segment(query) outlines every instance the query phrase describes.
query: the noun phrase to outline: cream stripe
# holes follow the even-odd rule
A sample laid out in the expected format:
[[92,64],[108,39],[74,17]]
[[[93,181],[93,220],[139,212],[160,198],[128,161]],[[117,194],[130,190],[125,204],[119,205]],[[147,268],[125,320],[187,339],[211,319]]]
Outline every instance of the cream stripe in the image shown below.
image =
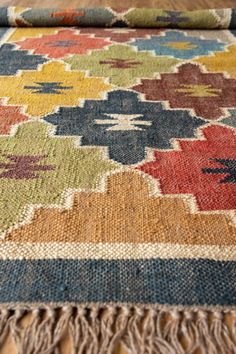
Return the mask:
[[198,258],[203,258],[221,260],[236,260],[236,246],[219,246],[197,245],[193,246],[176,244],[163,244],[165,243],[155,244],[150,243],[142,244],[118,243],[109,244],[80,243],[25,243],[5,242],[0,244],[0,259],[54,259],[58,258],[67,259],[139,259],[161,258],[163,259],[180,258],[185,258],[189,259]]

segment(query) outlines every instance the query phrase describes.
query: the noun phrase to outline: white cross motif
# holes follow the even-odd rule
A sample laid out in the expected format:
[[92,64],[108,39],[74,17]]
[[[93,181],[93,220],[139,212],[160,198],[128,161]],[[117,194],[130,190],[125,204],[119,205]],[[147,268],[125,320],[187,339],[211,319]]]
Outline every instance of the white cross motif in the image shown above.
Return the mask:
[[142,131],[143,129],[137,126],[140,125],[144,126],[142,125],[150,126],[152,123],[148,121],[143,120],[135,121],[136,118],[141,117],[143,116],[139,114],[112,114],[104,113],[109,117],[113,119],[102,120],[104,119],[99,119],[95,120],[96,125],[97,124],[108,124],[108,125],[112,124],[113,126],[106,129],[108,131],[132,131],[130,130],[137,131]]

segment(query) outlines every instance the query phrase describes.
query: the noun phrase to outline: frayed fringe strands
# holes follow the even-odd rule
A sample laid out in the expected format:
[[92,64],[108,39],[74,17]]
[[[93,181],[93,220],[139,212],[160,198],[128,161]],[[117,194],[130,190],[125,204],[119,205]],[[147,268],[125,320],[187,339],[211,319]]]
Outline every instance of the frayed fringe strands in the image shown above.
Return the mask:
[[16,352],[20,354],[61,354],[60,346],[61,342],[67,340],[70,344],[70,354],[114,354],[116,349],[121,344],[128,353],[137,354],[150,354],[154,353],[167,354],[193,354],[197,353],[206,354],[221,354],[236,353],[236,311],[231,311],[183,310],[163,310],[151,308],[120,306],[94,307],[65,306],[61,308],[48,307],[41,309],[2,309],[0,317],[0,347],[2,348],[9,337],[16,347]]

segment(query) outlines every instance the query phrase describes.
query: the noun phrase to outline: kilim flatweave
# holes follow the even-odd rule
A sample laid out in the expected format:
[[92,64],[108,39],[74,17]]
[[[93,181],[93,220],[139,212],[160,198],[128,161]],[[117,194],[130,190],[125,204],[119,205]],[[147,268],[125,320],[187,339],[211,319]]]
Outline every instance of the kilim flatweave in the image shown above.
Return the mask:
[[10,341],[15,354],[63,354],[63,342],[67,347],[65,354],[111,354],[119,350],[134,354],[236,354],[236,42],[236,9],[181,12],[152,9],[126,9],[112,8],[64,10],[58,9],[10,8],[0,8],[0,321],[0,353]]

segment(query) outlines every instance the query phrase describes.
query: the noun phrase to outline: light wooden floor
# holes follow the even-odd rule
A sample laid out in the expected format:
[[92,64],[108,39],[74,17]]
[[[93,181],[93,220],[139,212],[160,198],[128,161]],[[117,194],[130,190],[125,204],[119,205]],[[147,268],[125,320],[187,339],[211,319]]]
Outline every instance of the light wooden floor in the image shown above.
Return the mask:
[[206,8],[224,8],[229,7],[231,8],[236,7],[236,0],[65,0],[0,0],[0,6],[16,6],[39,7],[65,7],[69,8],[82,7],[84,6],[89,7],[105,6],[124,7],[154,7],[167,9],[182,10],[190,10]]

